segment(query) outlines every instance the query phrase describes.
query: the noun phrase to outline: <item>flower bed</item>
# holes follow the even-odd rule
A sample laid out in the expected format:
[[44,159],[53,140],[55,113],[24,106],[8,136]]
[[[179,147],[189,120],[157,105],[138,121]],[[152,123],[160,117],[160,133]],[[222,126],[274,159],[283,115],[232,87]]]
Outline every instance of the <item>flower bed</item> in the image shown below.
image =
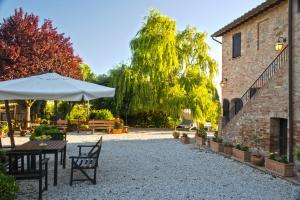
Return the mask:
[[236,145],[236,148],[233,148],[232,155],[236,158],[242,161],[246,162],[250,162],[251,158],[251,154],[248,150],[248,147],[240,145]]
[[195,144],[200,145],[205,145],[205,142],[207,137],[207,133],[205,129],[201,128],[197,129],[197,130],[195,134]]
[[294,176],[294,170],[293,172],[294,166],[294,164],[288,163],[289,164],[279,162],[268,158],[266,158],[265,161],[265,168],[281,176],[288,177]]
[[265,168],[281,176],[287,177],[291,177],[294,176],[294,164],[290,163],[288,163],[287,157],[284,155],[281,156],[279,155],[275,152],[271,153],[270,152],[269,158],[265,158]]
[[223,144],[218,142],[210,141],[210,147],[213,151],[218,152],[223,152]]

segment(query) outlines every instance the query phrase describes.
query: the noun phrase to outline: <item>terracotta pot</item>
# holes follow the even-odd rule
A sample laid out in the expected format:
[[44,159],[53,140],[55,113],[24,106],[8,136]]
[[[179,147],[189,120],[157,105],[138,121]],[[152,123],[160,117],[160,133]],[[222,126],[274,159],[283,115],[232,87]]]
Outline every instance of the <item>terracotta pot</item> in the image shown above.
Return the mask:
[[300,171],[297,171],[296,174],[298,181],[300,181]]
[[123,133],[123,129],[112,129],[111,132],[113,134],[119,134]]
[[205,138],[199,137],[196,133],[195,136],[195,144],[200,145],[205,145]]
[[225,154],[232,155],[232,150],[233,152],[232,148],[233,149],[232,147],[224,146],[223,150]]
[[264,164],[264,157],[260,155],[258,155],[252,154],[251,157],[251,163],[257,166],[263,166]]
[[8,134],[4,131],[1,131],[0,133],[0,137],[4,137]]
[[245,162],[250,162],[251,158],[251,153],[247,151],[243,151],[233,148],[232,155],[238,159]]
[[294,164],[290,163],[288,164],[282,163],[274,160],[268,159],[270,158],[265,158],[265,168],[281,176],[287,177],[291,177],[294,176]]
[[180,135],[181,134],[173,134],[175,133],[172,134],[174,139],[179,139]]
[[218,152],[223,152],[223,144],[222,143],[218,143],[213,141],[210,141],[210,147],[213,151]]
[[190,138],[188,137],[181,136],[180,141],[184,144],[189,144],[190,142]]

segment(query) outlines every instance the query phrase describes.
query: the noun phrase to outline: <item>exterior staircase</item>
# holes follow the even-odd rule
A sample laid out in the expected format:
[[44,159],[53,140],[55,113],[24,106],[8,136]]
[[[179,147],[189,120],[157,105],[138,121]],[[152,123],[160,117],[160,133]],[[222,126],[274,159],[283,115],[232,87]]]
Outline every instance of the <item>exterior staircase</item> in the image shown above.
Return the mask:
[[264,87],[264,85],[270,81],[274,75],[278,72],[280,68],[286,64],[288,60],[288,46],[286,46],[271,63],[251,86],[244,94],[239,100],[236,105],[231,108],[229,112],[229,118],[227,122],[224,127],[231,121],[236,117],[236,116],[251,99],[257,94],[260,89]]

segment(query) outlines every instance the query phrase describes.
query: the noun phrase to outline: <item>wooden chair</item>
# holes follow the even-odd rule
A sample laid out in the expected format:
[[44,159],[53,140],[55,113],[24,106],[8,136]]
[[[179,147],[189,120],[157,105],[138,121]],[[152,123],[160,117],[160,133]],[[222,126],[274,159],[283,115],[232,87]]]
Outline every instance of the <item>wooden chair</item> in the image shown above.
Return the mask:
[[[96,174],[98,165],[98,161],[102,145],[102,136],[95,145],[78,145],[79,151],[79,152],[78,156],[71,156],[71,168],[70,185],[72,186],[73,181],[84,181],[88,180],[92,182],[94,184],[96,184]],[[83,179],[74,179],[73,176],[74,170],[78,170],[87,178]],[[88,176],[87,170],[94,170],[94,175],[92,179],[89,175]],[[88,152],[83,154],[82,149],[84,148],[90,148]]]
[[[35,179],[39,180],[39,186],[38,199],[41,200],[42,198],[42,192],[48,189],[48,159],[43,157],[42,151],[18,151],[12,150],[7,152],[7,154],[9,158],[8,173],[16,178],[16,180],[28,180]],[[42,182],[43,176],[45,179],[45,184],[43,189],[42,185]]]

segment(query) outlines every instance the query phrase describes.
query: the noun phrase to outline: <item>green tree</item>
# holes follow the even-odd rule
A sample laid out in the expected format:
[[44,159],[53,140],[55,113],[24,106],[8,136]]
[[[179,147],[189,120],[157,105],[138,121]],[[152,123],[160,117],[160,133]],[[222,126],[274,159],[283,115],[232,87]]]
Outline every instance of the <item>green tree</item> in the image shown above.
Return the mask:
[[80,68],[83,79],[84,80],[89,81],[93,81],[95,79],[95,75],[92,71],[89,65],[85,63],[81,63],[80,65],[79,63],[79,68]]
[[[188,27],[183,31],[178,33],[176,29],[176,25],[175,21],[166,16],[162,16],[157,10],[150,10],[149,16],[145,17],[145,22],[135,37],[130,43],[132,54],[131,66],[122,65],[110,72],[112,80],[112,84],[116,89],[116,105],[118,110],[124,108],[131,111],[131,113],[154,111],[162,111],[174,118],[178,117],[182,110],[187,108],[191,109],[193,117],[196,121],[203,123],[209,121],[216,125],[218,117],[220,113],[220,108],[217,91],[213,83],[214,78],[217,73],[217,63],[209,55],[209,48],[205,40],[206,34],[198,31],[192,27]],[[128,108],[123,105],[128,103]]]

